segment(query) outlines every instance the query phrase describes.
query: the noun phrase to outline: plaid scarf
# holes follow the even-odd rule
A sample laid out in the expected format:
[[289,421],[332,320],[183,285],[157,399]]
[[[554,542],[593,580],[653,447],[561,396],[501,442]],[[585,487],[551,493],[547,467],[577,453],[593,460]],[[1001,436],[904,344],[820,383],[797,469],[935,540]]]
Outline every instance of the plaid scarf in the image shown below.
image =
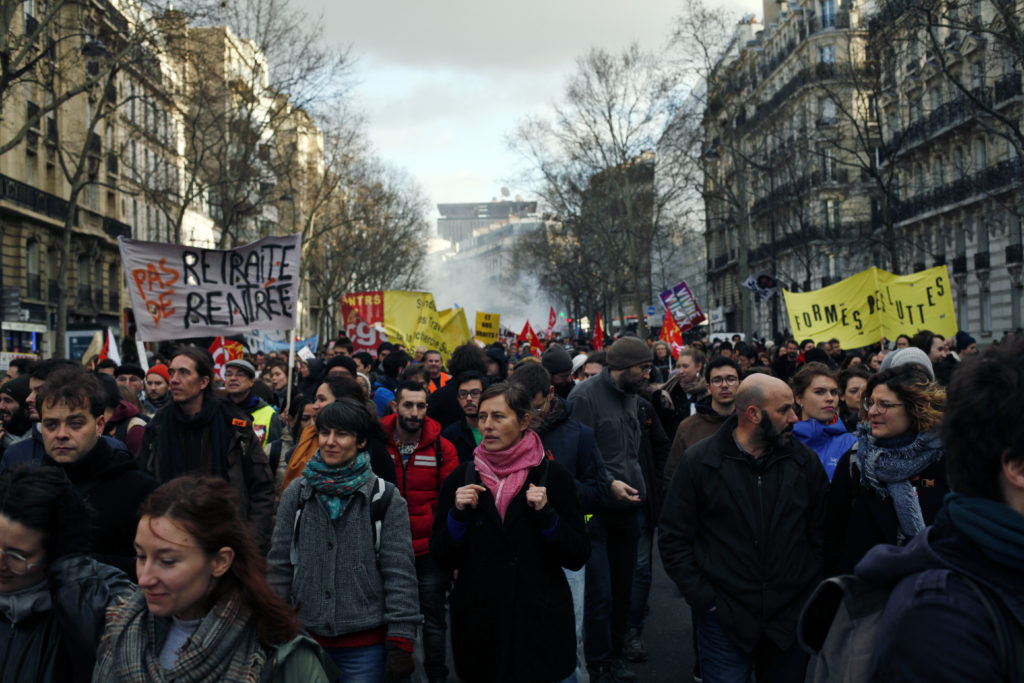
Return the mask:
[[352,494],[363,486],[372,475],[369,463],[369,457],[367,451],[362,451],[354,458],[338,467],[329,466],[317,451],[304,470],[302,475],[324,501],[331,519],[336,520],[343,514],[351,499]]
[[156,682],[173,681],[185,683],[232,681],[258,683],[268,655],[260,645],[257,633],[249,624],[250,611],[234,592],[223,598],[204,616],[195,632],[182,648],[173,668],[167,671],[160,665],[159,656],[170,627],[168,618],[153,617],[148,610],[142,590],[137,590],[129,597],[107,609],[106,626],[100,645],[92,680],[108,682]]
[[530,469],[540,464],[544,457],[544,449],[540,438],[532,429],[527,429],[521,439],[506,450],[500,451],[488,451],[482,444],[474,449],[474,465],[481,480],[494,497],[496,507],[503,522],[511,502],[522,488],[526,481]]

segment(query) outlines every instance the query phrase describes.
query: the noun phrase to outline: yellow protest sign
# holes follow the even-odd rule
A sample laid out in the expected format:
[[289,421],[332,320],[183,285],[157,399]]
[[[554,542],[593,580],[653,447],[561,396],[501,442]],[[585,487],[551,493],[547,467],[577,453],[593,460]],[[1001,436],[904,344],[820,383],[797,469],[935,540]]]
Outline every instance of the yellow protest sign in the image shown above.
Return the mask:
[[487,344],[493,343],[498,341],[499,336],[500,314],[492,313],[477,312],[475,324],[475,337],[479,340]]
[[442,333],[448,348],[453,350],[458,346],[471,341],[471,335],[464,308],[454,308],[443,310],[439,312],[439,317],[442,328]]
[[882,337],[892,340],[902,333],[912,336],[919,330],[927,329],[948,337],[956,334],[957,328],[949,276],[946,266],[937,267],[904,276],[898,276],[877,268],[871,268],[821,289],[803,293],[783,292],[794,336],[798,339],[810,339],[819,342],[837,338],[845,348],[858,348],[878,342]]
[[383,307],[384,329],[390,341],[403,344],[407,349],[413,349],[420,345],[439,351],[446,363],[456,346],[470,340],[464,312],[458,309],[455,313],[447,312],[448,316],[444,323],[438,311],[432,293],[393,290],[383,291]]

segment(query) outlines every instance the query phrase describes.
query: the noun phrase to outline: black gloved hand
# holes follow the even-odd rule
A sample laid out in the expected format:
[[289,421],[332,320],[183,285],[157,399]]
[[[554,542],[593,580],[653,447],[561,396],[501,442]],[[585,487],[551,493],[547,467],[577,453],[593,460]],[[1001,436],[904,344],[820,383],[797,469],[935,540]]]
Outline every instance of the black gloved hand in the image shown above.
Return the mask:
[[389,683],[396,683],[406,676],[412,673],[414,669],[414,663],[413,654],[404,650],[394,642],[388,641],[386,644],[386,659],[385,680]]

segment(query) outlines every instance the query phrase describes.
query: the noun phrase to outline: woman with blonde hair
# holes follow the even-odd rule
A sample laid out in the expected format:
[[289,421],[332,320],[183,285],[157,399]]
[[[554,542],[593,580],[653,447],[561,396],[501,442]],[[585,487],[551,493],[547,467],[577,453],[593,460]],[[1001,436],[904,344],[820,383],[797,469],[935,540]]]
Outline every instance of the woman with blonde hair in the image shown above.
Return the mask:
[[840,459],[835,471],[826,506],[825,570],[827,575],[852,572],[854,565],[875,545],[881,543],[904,545],[932,522],[948,490],[941,442],[937,433],[945,407],[945,390],[916,364],[904,364],[873,375],[865,388],[856,446]]

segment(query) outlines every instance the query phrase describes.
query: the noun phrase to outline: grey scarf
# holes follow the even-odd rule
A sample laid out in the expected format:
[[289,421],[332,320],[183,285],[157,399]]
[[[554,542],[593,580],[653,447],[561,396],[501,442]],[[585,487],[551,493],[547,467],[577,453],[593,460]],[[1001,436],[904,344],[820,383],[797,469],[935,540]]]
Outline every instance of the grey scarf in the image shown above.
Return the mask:
[[48,611],[52,608],[52,604],[48,581],[44,580],[35,585],[12,593],[0,593],[0,612],[13,625],[33,614]]
[[892,496],[903,539],[913,538],[925,528],[925,524],[916,492],[909,480],[943,456],[940,438],[936,433],[921,433],[911,437],[891,439],[877,439],[870,434],[870,425],[861,422],[857,430],[858,443],[857,460],[861,475],[861,483],[877,492],[883,498]]

